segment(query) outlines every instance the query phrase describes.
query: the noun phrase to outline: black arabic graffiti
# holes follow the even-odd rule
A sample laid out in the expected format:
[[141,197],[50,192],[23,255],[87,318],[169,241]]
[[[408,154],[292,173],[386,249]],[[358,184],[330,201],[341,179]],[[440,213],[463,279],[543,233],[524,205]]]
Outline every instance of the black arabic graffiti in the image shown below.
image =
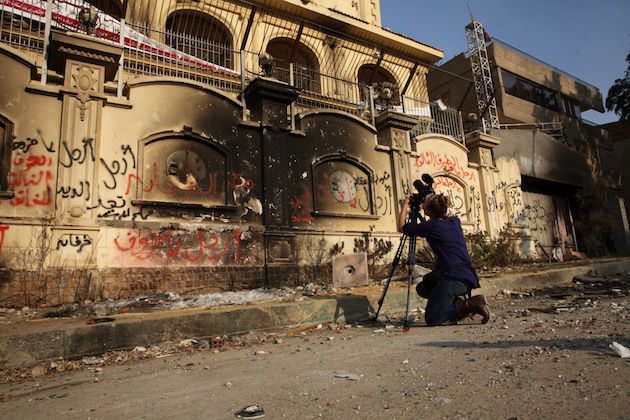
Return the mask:
[[[123,155],[122,161],[115,159],[109,164],[102,158],[100,158],[100,162],[105,168],[111,178],[111,182],[104,180],[103,184],[107,189],[114,190],[117,186],[117,182],[116,175],[127,175],[130,165],[132,169],[136,169],[136,158],[130,145],[122,145],[121,148]],[[130,164],[125,156],[129,155]]]
[[[19,140],[13,141],[12,146],[12,150],[19,150],[26,154],[29,152],[30,148],[35,146],[39,144],[40,140],[33,138],[28,137],[26,140]],[[49,153],[54,153],[54,143],[47,144],[44,140],[41,140],[41,143],[44,147]]]
[[78,187],[76,188],[68,186],[59,186],[57,190],[57,194],[59,194],[64,198],[75,198],[84,197],[86,201],[90,201],[90,192],[91,190],[89,181],[80,181]]
[[60,250],[63,247],[70,246],[76,248],[76,252],[79,253],[83,250],[83,248],[92,244],[92,240],[89,236],[85,234],[81,235],[77,234],[70,234],[65,238],[61,238],[57,241],[56,250]]
[[[94,139],[90,138],[84,138],[82,141],[82,147],[70,149],[66,141],[62,141],[62,146],[63,150],[60,154],[59,162],[63,167],[70,168],[75,161],[78,164],[83,164],[88,156],[89,151],[89,157],[92,162],[96,161],[95,160],[94,153],[94,144],[93,146]],[[64,157],[67,157],[67,162],[64,162]]]
[[116,198],[103,201],[100,197],[95,205],[88,207],[88,210],[100,209],[105,210],[97,214],[98,218],[115,216],[120,217],[126,217],[130,215],[130,211],[128,208],[122,211],[119,211],[127,206],[126,200],[123,196],[119,195]]

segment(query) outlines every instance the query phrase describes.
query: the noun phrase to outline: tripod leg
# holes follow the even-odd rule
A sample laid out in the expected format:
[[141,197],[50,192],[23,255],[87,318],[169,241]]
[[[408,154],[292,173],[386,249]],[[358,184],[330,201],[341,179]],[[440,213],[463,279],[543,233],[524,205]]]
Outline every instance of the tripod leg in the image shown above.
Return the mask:
[[416,237],[411,237],[409,242],[408,265],[408,277],[407,292],[406,309],[404,322],[403,331],[409,331],[409,313],[411,290],[411,286],[413,279],[413,268],[415,264],[416,242]]
[[395,270],[398,265],[403,252],[405,243],[408,239],[407,235],[403,234],[398,248],[395,255],[389,275],[381,296],[378,302],[378,308],[374,317],[372,321],[376,321],[384,302],[385,297],[392,279]]

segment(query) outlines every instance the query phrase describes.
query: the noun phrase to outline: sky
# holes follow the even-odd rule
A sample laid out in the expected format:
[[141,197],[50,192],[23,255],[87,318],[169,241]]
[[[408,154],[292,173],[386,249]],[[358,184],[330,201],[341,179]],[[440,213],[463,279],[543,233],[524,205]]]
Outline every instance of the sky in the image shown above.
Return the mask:
[[[468,0],[472,13],[483,25],[490,35],[599,88],[604,100],[615,79],[622,78],[628,64],[624,59],[630,51],[630,0]],[[466,0],[381,0],[382,26],[404,34],[444,51],[443,63],[466,49],[465,26],[471,21]],[[610,112],[587,111],[582,118],[601,124],[618,120],[618,116]]]

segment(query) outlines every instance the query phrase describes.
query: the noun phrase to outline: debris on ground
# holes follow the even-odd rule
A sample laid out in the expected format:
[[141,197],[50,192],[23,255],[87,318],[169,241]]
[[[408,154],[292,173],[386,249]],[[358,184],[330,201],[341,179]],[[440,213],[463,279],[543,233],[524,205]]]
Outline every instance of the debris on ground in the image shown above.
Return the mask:
[[630,358],[630,349],[616,342],[614,342],[609,345],[609,348],[613,350],[619,357],[624,358]]
[[256,419],[264,417],[265,413],[263,408],[257,405],[252,405],[244,408],[235,413],[235,417],[246,419]]
[[359,381],[363,375],[360,375],[352,373],[337,373],[333,375],[337,378],[346,379],[353,381]]
[[86,357],[81,359],[81,364],[89,366],[98,365],[102,365],[105,361],[101,358],[97,357]]

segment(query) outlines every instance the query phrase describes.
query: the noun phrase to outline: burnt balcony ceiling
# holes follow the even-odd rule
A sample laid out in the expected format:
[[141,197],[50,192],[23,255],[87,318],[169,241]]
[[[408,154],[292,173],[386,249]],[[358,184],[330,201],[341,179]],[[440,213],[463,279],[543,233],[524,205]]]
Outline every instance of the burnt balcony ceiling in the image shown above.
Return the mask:
[[90,4],[94,6],[98,9],[111,16],[119,19],[124,17],[125,11],[125,2],[117,0],[85,0]]

